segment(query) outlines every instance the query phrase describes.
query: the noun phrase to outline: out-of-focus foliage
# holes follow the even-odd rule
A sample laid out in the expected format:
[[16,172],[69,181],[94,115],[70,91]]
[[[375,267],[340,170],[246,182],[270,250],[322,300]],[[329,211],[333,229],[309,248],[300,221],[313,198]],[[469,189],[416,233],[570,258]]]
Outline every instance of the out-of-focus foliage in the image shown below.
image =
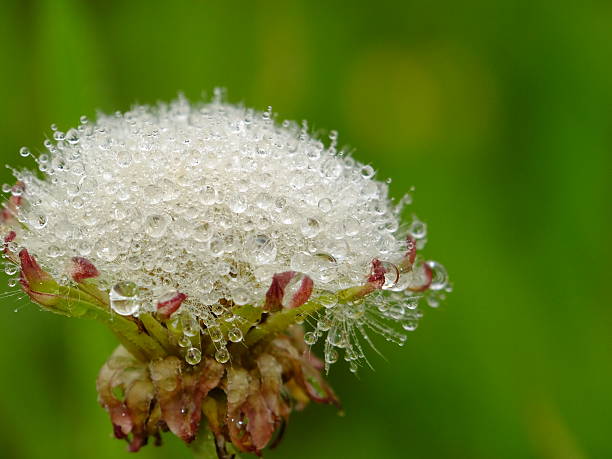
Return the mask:
[[[0,12],[0,150],[4,163],[32,166],[16,153],[22,144],[39,151],[53,121],[63,130],[77,123],[79,115],[128,108],[133,102],[152,103],[174,97],[180,90],[193,100],[217,86],[228,87],[230,100],[263,109],[270,104],[282,118],[311,120],[315,129],[338,129],[341,142],[353,146],[358,159],[374,163],[380,177],[393,177],[392,189],[397,197],[414,185],[414,211],[429,224],[428,254],[446,264],[456,288],[442,308],[430,310],[402,350],[380,343],[387,360],[373,357],[375,371],[362,371],[358,380],[339,364],[330,376],[344,402],[347,416],[340,418],[328,407],[313,406],[295,418],[282,445],[268,457],[316,458],[575,458],[612,456],[609,434],[612,403],[612,312],[609,296],[612,205],[612,7],[609,2],[492,1],[352,1],[343,5],[309,0],[276,2],[18,0],[3,2]],[[107,414],[96,404],[95,377],[117,342],[100,324],[55,317],[12,295],[0,303],[0,456],[8,458],[127,458],[124,443],[112,439]],[[189,457],[189,452],[169,435],[163,448],[146,447],[139,458]],[[10,181],[7,169],[0,180]]]

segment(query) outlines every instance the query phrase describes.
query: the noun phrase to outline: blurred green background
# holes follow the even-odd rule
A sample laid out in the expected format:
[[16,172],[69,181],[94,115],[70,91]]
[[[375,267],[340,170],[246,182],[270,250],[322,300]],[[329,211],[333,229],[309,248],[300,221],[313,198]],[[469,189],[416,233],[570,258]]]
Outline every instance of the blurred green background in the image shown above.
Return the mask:
[[[229,100],[262,109],[271,104],[282,119],[308,119],[316,129],[339,129],[341,142],[355,148],[355,158],[376,165],[379,178],[392,177],[395,197],[416,186],[414,211],[429,224],[428,256],[446,264],[456,288],[441,308],[429,311],[404,348],[382,345],[388,361],[374,356],[375,371],[362,371],[357,379],[340,365],[330,375],[348,414],[338,418],[332,408],[315,406],[293,417],[284,442],[269,458],[612,458],[612,313],[609,297],[612,215],[612,3],[604,1],[568,2],[467,0],[346,2],[288,1],[279,2],[4,0],[0,9],[0,150],[4,163],[28,165],[17,153],[22,145],[40,149],[53,121],[64,129],[76,124],[80,115],[127,109],[133,102],[150,103],[173,98],[180,90],[193,100],[217,86],[227,87]],[[95,377],[116,341],[100,324],[54,317],[12,296],[0,304],[0,458],[125,458],[125,443],[111,439],[109,416],[96,404]],[[164,448],[144,447],[139,458],[191,457],[180,442],[167,435]],[[0,181],[11,181],[9,170],[2,170]]]

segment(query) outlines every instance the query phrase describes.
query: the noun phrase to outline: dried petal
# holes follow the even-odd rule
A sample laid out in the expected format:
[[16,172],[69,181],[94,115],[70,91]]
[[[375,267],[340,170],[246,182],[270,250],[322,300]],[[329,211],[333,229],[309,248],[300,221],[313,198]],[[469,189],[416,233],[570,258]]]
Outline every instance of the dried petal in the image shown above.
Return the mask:
[[298,307],[304,304],[311,296],[314,284],[312,280],[309,276],[293,271],[278,273],[274,275],[271,285],[266,294],[266,301],[264,305],[264,310],[270,312],[280,311],[283,307],[290,309]]
[[[285,288],[284,296],[282,303],[285,308],[290,309],[296,308],[307,302],[311,295],[313,290],[314,284],[312,280],[309,276],[298,274],[297,273]],[[291,288],[294,282],[296,283],[295,287]]]
[[160,317],[165,320],[169,318],[180,306],[187,297],[184,293],[177,292],[175,295],[168,299],[160,302],[157,305],[157,312]]
[[271,285],[266,294],[266,300],[264,306],[265,311],[273,312],[282,309],[282,304],[285,288],[290,281],[296,274],[293,270],[285,272],[274,274]]
[[72,259],[71,276],[75,282],[79,283],[86,279],[98,277],[99,272],[92,262],[82,257],[73,257]]
[[161,409],[162,417],[172,432],[188,443],[194,440],[198,430],[202,412],[201,408],[202,400],[210,390],[218,385],[224,373],[224,367],[212,359],[208,358],[200,365],[184,369],[182,363],[177,357],[171,356],[162,360],[151,362],[149,366],[153,382],[157,391],[157,396]]
[[228,382],[226,390],[228,399],[227,412],[227,425],[230,438],[233,444],[242,451],[247,452],[259,453],[269,442],[275,430],[275,423],[270,410],[266,404],[265,400],[260,391],[260,386],[258,378],[251,378],[245,369],[232,369],[228,374]]

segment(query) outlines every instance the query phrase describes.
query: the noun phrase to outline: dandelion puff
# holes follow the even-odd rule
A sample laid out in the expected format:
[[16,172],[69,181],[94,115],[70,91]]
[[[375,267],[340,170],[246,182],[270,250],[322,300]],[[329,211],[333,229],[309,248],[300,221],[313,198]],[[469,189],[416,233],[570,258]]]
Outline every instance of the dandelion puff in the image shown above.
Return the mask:
[[[186,442],[209,437],[197,433],[203,412],[218,453],[223,456],[229,447],[259,454],[295,407],[309,401],[338,404],[338,399],[319,373],[342,358],[353,372],[368,362],[366,347],[376,348],[374,334],[402,345],[422,315],[417,306],[422,297],[434,308],[450,288],[445,267],[420,255],[427,241],[427,225],[415,217],[403,224],[400,217],[413,198],[408,194],[395,204],[389,197],[389,184],[377,180],[374,168],[338,151],[338,135],[334,130],[324,142],[309,133],[307,123],[278,122],[271,107],[262,112],[225,103],[219,90],[211,103],[192,104],[182,97],[168,104],[134,107],[126,113],[100,114],[94,122],[82,117],[79,125],[64,132],[54,125],[52,137],[43,143],[47,151],[34,158],[36,171],[13,170],[17,183],[1,187],[8,196],[0,216],[6,274],[35,302],[47,310],[69,316],[94,318],[111,327],[122,343],[100,372],[98,383],[100,402],[110,414],[116,437],[126,439],[134,452],[151,437],[159,438],[162,424]],[[308,349],[317,342],[323,342],[324,362],[319,362]],[[228,404],[220,404],[220,392],[224,392]],[[25,146],[19,153],[25,157],[32,155]],[[162,409],[150,412],[152,402]]]

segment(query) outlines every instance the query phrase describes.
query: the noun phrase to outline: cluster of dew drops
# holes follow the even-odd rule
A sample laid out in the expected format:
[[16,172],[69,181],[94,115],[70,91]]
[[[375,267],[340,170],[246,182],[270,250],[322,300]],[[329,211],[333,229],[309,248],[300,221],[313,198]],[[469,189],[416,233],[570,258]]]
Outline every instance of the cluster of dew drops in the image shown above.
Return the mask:
[[[406,232],[410,232],[423,247],[426,234],[426,225],[415,218],[407,229],[400,229],[400,214],[410,195],[395,205],[388,197],[388,182],[376,181],[374,169],[338,150],[336,132],[330,132],[328,145],[309,134],[307,123],[276,122],[270,108],[263,112],[226,104],[217,92],[211,103],[194,105],[183,98],[154,107],[137,106],[125,113],[99,116],[95,123],[82,116],[78,127],[63,132],[52,124],[52,138],[44,141],[45,152],[36,153],[23,146],[20,155],[34,158],[38,171],[12,170],[19,183],[2,187],[3,192],[22,198],[14,217],[21,223],[7,249],[16,252],[25,246],[59,283],[70,284],[69,260],[76,256],[88,258],[100,271],[99,286],[108,292],[114,313],[133,316],[155,311],[157,303],[180,292],[188,296],[168,325],[186,351],[186,360],[194,364],[201,360],[200,333],[206,333],[215,345],[217,361],[228,362],[227,342],[242,342],[241,317],[232,312],[237,305],[261,305],[274,273],[292,270],[313,278],[316,296],[333,298],[336,291],[364,283],[374,259],[385,260],[388,270],[385,292],[367,301],[374,307],[327,305],[314,330],[305,335],[309,345],[326,333],[326,361],[333,362],[336,347],[343,347],[352,362],[362,357],[361,347],[350,344],[358,334],[369,341],[368,329],[401,340],[381,319],[396,319],[402,303],[407,304],[405,317],[417,318],[410,309],[415,297],[401,293],[407,288],[396,267],[406,252]],[[448,288],[444,268],[437,265],[440,290]],[[17,274],[18,267],[9,261],[4,268],[8,275]],[[226,337],[221,331],[223,321],[231,324]]]

